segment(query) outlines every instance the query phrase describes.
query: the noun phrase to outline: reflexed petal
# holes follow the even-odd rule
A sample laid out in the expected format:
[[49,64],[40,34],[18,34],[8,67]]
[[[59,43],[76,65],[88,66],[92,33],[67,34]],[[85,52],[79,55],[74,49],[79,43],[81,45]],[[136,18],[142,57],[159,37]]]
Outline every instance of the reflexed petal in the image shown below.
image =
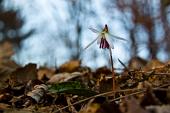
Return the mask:
[[109,44],[109,46],[113,49],[114,49],[113,42],[108,36],[106,39]]
[[91,27],[89,29],[95,33],[99,33],[101,32]]
[[129,41],[125,39],[111,34],[109,32],[109,35],[113,38],[124,41]]
[[84,50],[86,49],[94,43],[99,37],[99,36],[96,38],[85,47]]
[[97,44],[100,44],[101,42],[102,35],[99,35],[97,40]]

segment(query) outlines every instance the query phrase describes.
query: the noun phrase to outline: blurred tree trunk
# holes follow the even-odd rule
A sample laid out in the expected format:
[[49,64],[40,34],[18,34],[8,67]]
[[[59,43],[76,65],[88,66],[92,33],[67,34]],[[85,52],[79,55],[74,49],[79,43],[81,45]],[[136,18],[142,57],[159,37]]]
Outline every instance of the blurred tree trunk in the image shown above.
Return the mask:
[[[170,2],[167,1],[167,2],[163,4],[165,5],[160,4],[158,1],[154,3],[153,1],[147,0],[141,0],[143,1],[137,0],[119,0],[112,2],[117,4],[116,5],[122,16],[122,17],[119,18],[125,18],[120,20],[124,25],[125,29],[129,32],[130,36],[131,45],[131,49],[132,57],[135,56],[137,56],[139,48],[139,47],[143,42],[142,43],[140,38],[139,40],[139,34],[143,35],[142,34],[144,33],[147,34],[147,37],[141,37],[148,40],[146,41],[148,42],[144,42],[149,52],[149,58],[152,59],[157,59],[158,54],[160,50],[164,49],[166,52],[166,54],[170,56],[170,29],[168,19],[167,7],[166,9],[165,6],[166,3],[166,7],[169,6]],[[165,35],[164,33],[163,38],[161,34],[161,37],[157,37],[157,33],[155,30],[161,28],[156,27],[160,25],[160,21],[161,20]],[[141,29],[138,27],[142,28],[142,32],[141,33]],[[159,40],[156,40],[156,38],[159,38]],[[166,0],[161,0],[165,2]],[[132,15],[130,16],[130,18],[128,14]],[[160,9],[159,11],[159,7],[161,7]],[[133,23],[131,24],[128,23]]]
[[163,44],[165,45],[165,49],[168,54],[169,52],[168,56],[168,59],[170,59],[170,26],[168,21],[168,17],[170,13],[170,11],[168,11],[168,7],[170,6],[170,1],[168,0],[161,0],[160,5],[160,17],[163,24],[164,32],[164,36],[165,36],[163,40]]
[[0,3],[0,31],[1,36],[0,37],[0,44],[2,44],[6,42],[7,42],[11,43],[14,47],[13,49],[17,50],[15,52],[19,50],[20,50],[21,46],[21,42],[27,38],[34,33],[34,30],[32,30],[25,34],[21,34],[20,30],[24,22],[21,18],[19,18],[18,12],[13,10],[7,9],[7,10],[3,8],[3,0],[1,0]]
[[[79,0],[78,1],[76,0],[71,0],[67,2],[68,6],[68,10],[70,18],[69,21],[68,25],[73,26],[71,27],[75,29],[69,29],[69,31],[70,31],[74,34],[73,37],[69,37],[72,35],[68,35],[70,36],[68,37],[66,43],[67,41],[66,46],[70,49],[72,49],[73,53],[71,55],[71,59],[79,59],[82,51],[81,50],[82,34],[84,23],[84,22],[86,18],[84,18],[88,15],[84,15],[89,13],[89,9],[86,7],[90,4],[90,0],[83,1]],[[70,43],[70,44],[67,43],[71,42]],[[72,41],[73,40],[75,41]]]

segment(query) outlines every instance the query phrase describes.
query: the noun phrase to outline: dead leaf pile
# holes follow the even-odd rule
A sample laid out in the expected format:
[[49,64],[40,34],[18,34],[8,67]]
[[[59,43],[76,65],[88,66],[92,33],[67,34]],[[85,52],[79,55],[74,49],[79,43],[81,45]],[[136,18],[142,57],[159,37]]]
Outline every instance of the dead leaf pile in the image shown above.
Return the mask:
[[[5,63],[0,61],[0,76],[1,80],[0,91],[0,112],[8,113],[15,112],[23,112],[30,113],[34,112],[49,113],[112,113],[169,113],[170,109],[170,63],[163,63],[157,60],[153,60],[149,62],[136,58],[131,61],[128,67],[120,73],[115,73],[116,77],[116,90],[114,93],[112,90],[112,74],[109,68],[103,67],[96,69],[96,71],[92,71],[91,68],[81,66],[81,62],[78,60],[74,60],[66,63],[57,68],[58,69],[43,67],[37,68],[37,65],[31,63],[24,66],[20,66],[9,60]],[[140,60],[142,64],[136,63]],[[115,97],[112,95],[116,94]]]

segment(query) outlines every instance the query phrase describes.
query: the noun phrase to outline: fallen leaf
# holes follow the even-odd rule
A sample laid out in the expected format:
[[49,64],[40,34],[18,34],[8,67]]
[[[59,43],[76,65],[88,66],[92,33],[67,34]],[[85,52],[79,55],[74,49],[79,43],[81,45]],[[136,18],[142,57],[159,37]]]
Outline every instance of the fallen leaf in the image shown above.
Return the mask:
[[54,84],[54,83],[58,83],[65,82],[77,77],[81,76],[83,75],[79,72],[74,72],[72,73],[59,73],[54,75],[50,78],[51,79],[47,81],[47,83]]
[[37,79],[37,73],[36,64],[35,64],[29,63],[31,64],[28,64],[24,67],[18,68],[13,72],[11,73],[10,78],[10,82],[12,86],[15,86],[15,84],[20,83],[25,83],[29,81],[29,80],[33,80]]
[[94,98],[94,101],[93,102],[89,102],[85,107],[81,109],[79,113],[121,113],[121,111],[119,109],[119,105],[114,102],[109,103],[106,101],[105,101],[101,103],[96,102]]
[[60,73],[63,72],[73,72],[77,70],[80,66],[81,62],[80,60],[72,60],[70,61],[65,63],[60,66],[58,70]]
[[144,68],[145,71],[148,71],[153,69],[160,68],[165,65],[164,64],[164,63],[156,59],[152,59],[152,60],[148,62],[146,66]]
[[122,105],[120,107],[121,112],[124,113],[150,113],[144,109],[140,106],[140,103],[133,97],[129,97],[131,98],[125,98],[125,100],[124,100]]
[[83,107],[79,113],[98,113],[100,112],[96,112],[99,110],[100,106],[101,105],[96,103],[92,103],[87,106],[84,107],[84,109]]
[[129,67],[131,69],[139,69],[144,67],[147,63],[147,61],[146,60],[139,57],[135,57],[131,58],[131,60],[129,62],[128,68]]
[[10,57],[14,54],[13,45],[9,42],[5,41],[7,42],[2,43],[0,46],[0,61],[4,60],[8,59],[6,60],[10,59]]
[[71,94],[83,96],[87,96],[87,97],[96,95],[97,93],[89,89],[85,88],[85,86],[79,82],[75,81],[71,81],[69,82],[64,82],[56,84],[49,85],[49,87],[48,91],[52,93],[59,93],[57,94],[62,93]]
[[150,105],[152,106],[146,106],[146,110],[147,110],[152,113],[170,113],[170,105],[162,105],[160,106],[156,105],[158,106]]
[[146,107],[144,106],[153,105],[160,105],[161,103],[157,97],[155,95],[150,87],[148,87],[145,94],[144,95],[144,96],[141,100],[141,106]]
[[[5,111],[9,109],[10,107],[10,105],[2,103],[0,103],[0,113],[1,111]],[[2,113],[3,113],[4,112],[2,112]]]
[[48,89],[48,88],[45,84],[41,84],[39,85],[35,85],[33,90],[27,93],[27,97],[28,96],[32,98],[38,103],[42,100],[45,94],[45,93]]
[[45,77],[50,78],[54,75],[55,71],[55,69],[53,69],[45,67],[40,67],[38,70],[38,74],[37,72],[38,75],[37,76],[38,80],[41,80]]

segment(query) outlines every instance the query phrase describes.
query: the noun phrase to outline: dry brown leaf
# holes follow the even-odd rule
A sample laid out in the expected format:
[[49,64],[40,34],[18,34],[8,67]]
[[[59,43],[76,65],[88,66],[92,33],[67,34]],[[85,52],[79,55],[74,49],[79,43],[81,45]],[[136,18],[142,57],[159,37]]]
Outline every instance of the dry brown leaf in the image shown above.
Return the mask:
[[6,111],[5,110],[9,109],[10,105],[2,103],[0,103],[0,110]]
[[11,57],[14,53],[13,49],[13,45],[9,42],[6,41],[6,42],[0,44],[0,90],[2,87],[3,89],[5,85],[6,88],[6,85],[4,81],[8,80],[10,77],[9,77],[12,72],[13,71],[17,68],[19,67],[16,63],[9,59],[11,58]]
[[169,105],[170,103],[170,85],[168,88],[167,94],[166,92],[167,97],[167,101]]
[[147,63],[147,61],[139,57],[135,57],[131,58],[131,60],[129,62],[129,66],[127,66],[131,69],[139,69],[144,67]]
[[149,112],[142,108],[139,103],[134,97],[129,97],[131,98],[126,98],[123,103],[120,107],[120,109],[122,113],[149,113]]
[[36,64],[29,63],[31,64],[28,64],[24,67],[18,68],[13,72],[12,73],[10,76],[10,84],[13,86],[15,86],[15,83],[25,83],[29,81],[30,80],[35,80],[37,77],[37,73]]
[[12,99],[12,95],[9,93],[5,92],[1,92],[0,95],[0,102],[7,102]]
[[144,68],[145,71],[148,71],[153,69],[160,68],[164,66],[164,63],[156,59],[152,59],[152,60],[148,62],[146,66]]
[[38,78],[37,76],[38,80],[42,80],[44,77],[45,76],[48,78],[50,78],[54,75],[55,71],[55,69],[49,68],[51,69],[44,67],[40,67],[38,70],[38,74],[37,72],[38,76],[37,74]]
[[80,66],[81,62],[80,60],[72,60],[63,64],[59,67],[59,72],[73,72],[77,70]]
[[13,61],[12,61],[9,59],[3,59],[1,60],[0,61],[0,89],[3,88],[3,84],[5,87],[5,81],[6,81],[10,78],[10,74],[17,68],[20,66],[18,65]]
[[101,105],[96,103],[92,103],[90,104],[81,110],[79,113],[99,113],[97,111],[99,110],[100,106]]
[[19,110],[14,108],[10,108],[12,109],[4,110],[4,113],[33,113],[33,109],[23,109]]
[[164,105],[160,106],[147,106],[146,109],[152,113],[170,113],[170,105]]
[[98,97],[99,100],[95,100],[98,98],[96,98],[91,100],[86,105],[85,107],[81,109],[79,113],[121,113],[121,111],[119,109],[119,105],[114,102],[108,103],[106,100],[102,102]]
[[112,73],[110,69],[109,69],[105,66],[103,67],[101,67],[97,69],[95,73],[97,77],[98,75],[98,78],[100,74],[111,75]]
[[113,89],[112,85],[113,81],[112,77],[107,77],[103,74],[101,74],[101,75],[97,82],[97,85],[99,89],[99,92],[102,93],[110,91],[114,90]]
[[10,58],[14,53],[12,44],[9,42],[5,42],[1,44],[0,47],[0,61],[7,59],[11,59]]
[[141,106],[142,106],[145,107],[143,106],[154,105],[160,105],[161,103],[157,97],[156,97],[151,88],[148,87],[146,93],[145,93],[143,98],[141,100]]

